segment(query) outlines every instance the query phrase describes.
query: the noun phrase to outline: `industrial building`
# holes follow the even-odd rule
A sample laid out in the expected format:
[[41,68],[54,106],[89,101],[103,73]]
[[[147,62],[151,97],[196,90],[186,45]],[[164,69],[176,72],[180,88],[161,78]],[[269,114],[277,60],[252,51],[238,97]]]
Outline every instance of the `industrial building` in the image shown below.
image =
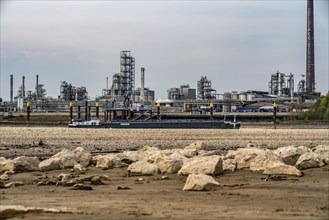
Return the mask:
[[82,86],[78,87],[73,86],[65,81],[61,81],[60,90],[60,94],[59,98],[64,101],[83,101],[88,99],[88,93],[86,87]]
[[197,89],[198,97],[196,98],[204,100],[209,100],[216,99],[216,90],[211,87],[211,80],[208,80],[206,76],[202,76],[200,80],[197,83]]
[[171,88],[167,90],[167,96],[169,100],[192,100],[196,99],[196,89],[190,88],[190,85],[186,84],[183,84],[182,86],[181,84],[179,88]]

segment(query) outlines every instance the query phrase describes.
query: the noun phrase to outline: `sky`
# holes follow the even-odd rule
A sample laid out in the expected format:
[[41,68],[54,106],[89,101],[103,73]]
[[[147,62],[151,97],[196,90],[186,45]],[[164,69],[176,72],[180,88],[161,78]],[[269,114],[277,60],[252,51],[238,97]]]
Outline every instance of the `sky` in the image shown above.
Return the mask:
[[[26,90],[34,91],[36,74],[39,74],[39,83],[44,85],[48,96],[57,97],[60,92],[60,81],[66,81],[74,86],[85,86],[91,99],[101,95],[108,76],[110,85],[113,74],[120,72],[120,51],[130,50],[136,61],[136,87],[140,87],[140,68],[145,67],[145,86],[153,90],[157,99],[167,99],[167,89],[189,83],[192,89],[197,87],[197,81],[204,75],[212,82],[212,86],[220,95],[225,92],[255,90],[268,91],[268,83],[272,74],[278,71],[288,74],[293,73],[295,77],[295,89],[306,70],[306,0],[242,1],[113,1],[37,1],[5,1],[1,0],[0,40],[1,52],[0,96],[4,101],[9,100],[10,90],[9,86],[10,74],[14,74],[14,97],[24,75],[26,79]],[[329,9],[328,0],[314,0],[315,36],[315,72],[316,90],[323,94],[327,93],[329,84],[328,63],[328,13]]]

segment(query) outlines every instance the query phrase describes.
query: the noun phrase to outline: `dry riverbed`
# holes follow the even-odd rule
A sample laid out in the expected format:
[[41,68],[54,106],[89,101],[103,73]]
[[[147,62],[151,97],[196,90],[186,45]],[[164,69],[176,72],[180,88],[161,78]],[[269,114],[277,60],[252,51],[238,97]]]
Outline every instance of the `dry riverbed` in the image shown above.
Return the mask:
[[[182,191],[187,177],[171,174],[166,176],[169,178],[161,179],[162,175],[135,177],[128,177],[126,168],[117,168],[105,170],[90,166],[84,174],[77,174],[69,169],[44,172],[35,171],[15,174],[10,177],[10,181],[22,181],[24,185],[0,190],[0,205],[4,207],[8,205],[21,205],[32,209],[16,213],[7,217],[31,219],[180,219],[329,219],[329,166],[322,167],[303,170],[304,175],[300,177],[282,175],[269,177],[261,172],[254,172],[247,170],[227,171],[214,178],[220,185],[213,190],[204,192]],[[139,130],[95,129],[79,129],[40,127],[0,127],[0,155],[7,158],[14,158],[18,156],[36,156],[42,160],[51,156],[65,148],[73,149],[81,147],[95,155],[126,150],[137,150],[146,145],[153,146],[163,149],[182,148],[196,141],[203,141],[208,150],[221,150],[222,155],[231,149],[250,146],[272,149],[292,145],[312,148],[318,145],[329,145],[329,129],[283,129],[243,128],[239,130],[193,130],[183,129],[169,130],[143,129]],[[45,177],[56,177],[62,173],[70,173],[78,178],[93,175],[105,175],[110,178],[103,181],[105,185],[93,185],[93,190],[73,190],[69,187],[52,185],[37,186],[36,182]]]

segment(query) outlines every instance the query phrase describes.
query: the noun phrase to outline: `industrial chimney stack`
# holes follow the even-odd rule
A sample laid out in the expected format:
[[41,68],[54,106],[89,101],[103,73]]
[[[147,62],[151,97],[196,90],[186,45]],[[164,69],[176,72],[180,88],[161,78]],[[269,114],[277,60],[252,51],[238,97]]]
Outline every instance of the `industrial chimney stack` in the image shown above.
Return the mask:
[[306,92],[307,94],[311,94],[315,92],[315,74],[314,53],[314,25],[313,4],[313,0],[308,0],[307,3],[307,36],[306,57]]
[[13,75],[10,75],[10,102],[13,102]]
[[145,88],[145,68],[142,67],[141,70],[141,84],[140,99],[142,103],[143,103],[145,96],[144,92]]
[[22,97],[25,97],[25,76],[22,76]]
[[39,98],[39,77],[40,76],[36,75],[36,100],[40,99]]

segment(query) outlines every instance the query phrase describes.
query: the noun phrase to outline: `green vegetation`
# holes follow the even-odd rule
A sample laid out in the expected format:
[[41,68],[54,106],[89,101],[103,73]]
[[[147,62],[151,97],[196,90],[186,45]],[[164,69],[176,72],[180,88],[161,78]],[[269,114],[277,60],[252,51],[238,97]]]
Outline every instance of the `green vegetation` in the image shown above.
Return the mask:
[[321,96],[316,102],[314,106],[308,111],[302,113],[302,115],[300,115],[300,118],[306,120],[322,120],[329,121],[329,90],[328,92],[325,96]]

